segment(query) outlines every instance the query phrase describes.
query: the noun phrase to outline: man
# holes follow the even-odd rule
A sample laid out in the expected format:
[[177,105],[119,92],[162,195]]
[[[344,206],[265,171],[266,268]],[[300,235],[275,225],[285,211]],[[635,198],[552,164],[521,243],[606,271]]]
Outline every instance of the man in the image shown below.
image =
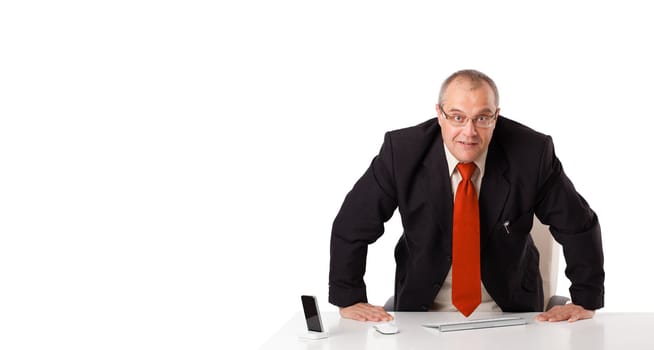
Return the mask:
[[419,125],[387,133],[379,155],[374,158],[369,168],[348,194],[333,224],[331,245],[329,302],[339,307],[342,317],[365,321],[382,321],[393,319],[382,307],[368,304],[364,280],[367,247],[383,234],[384,224],[398,208],[405,231],[395,247],[396,268],[394,310],[400,311],[458,310],[467,316],[475,310],[501,310],[507,312],[543,311],[542,281],[538,269],[538,253],[529,235],[534,214],[545,224],[549,225],[553,236],[562,245],[567,264],[566,274],[572,283],[570,289],[572,303],[554,308],[537,316],[538,320],[555,321],[591,318],[604,302],[604,273],[600,226],[596,216],[565,174],[554,150],[551,138],[499,115],[499,96],[495,83],[480,71],[466,70],[454,73],[442,85],[436,110],[438,116]]

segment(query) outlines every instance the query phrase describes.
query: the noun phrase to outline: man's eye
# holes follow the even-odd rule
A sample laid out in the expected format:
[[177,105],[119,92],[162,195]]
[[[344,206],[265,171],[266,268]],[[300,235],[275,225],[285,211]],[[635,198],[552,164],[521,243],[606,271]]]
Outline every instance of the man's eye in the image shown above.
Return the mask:
[[490,119],[490,117],[482,115],[480,116],[478,116],[477,119],[478,121],[482,122],[486,121]]
[[453,118],[453,120],[458,122],[466,120],[464,119],[466,118],[460,115],[454,115]]

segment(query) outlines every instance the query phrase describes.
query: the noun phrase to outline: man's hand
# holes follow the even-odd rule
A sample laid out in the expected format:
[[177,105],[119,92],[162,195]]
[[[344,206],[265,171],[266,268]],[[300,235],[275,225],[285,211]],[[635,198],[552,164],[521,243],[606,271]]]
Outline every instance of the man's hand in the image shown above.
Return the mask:
[[573,304],[567,304],[562,306],[558,305],[553,307],[548,311],[542,313],[538,315],[535,319],[539,321],[547,321],[551,322],[564,321],[573,322],[584,319],[589,319],[593,317],[595,312],[591,310],[587,310],[580,306]]
[[375,322],[386,321],[390,321],[394,318],[384,310],[383,307],[377,306],[372,305],[367,303],[358,303],[347,307],[340,308],[340,314],[343,318],[347,318],[356,320],[361,321],[371,321]]

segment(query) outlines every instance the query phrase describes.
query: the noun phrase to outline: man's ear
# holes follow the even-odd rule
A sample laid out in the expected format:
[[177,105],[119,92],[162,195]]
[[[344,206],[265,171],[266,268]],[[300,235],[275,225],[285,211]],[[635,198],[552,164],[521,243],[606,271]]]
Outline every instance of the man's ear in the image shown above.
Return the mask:
[[444,118],[442,116],[440,106],[438,103],[435,106],[436,114],[438,121],[439,125],[442,127],[442,121]]

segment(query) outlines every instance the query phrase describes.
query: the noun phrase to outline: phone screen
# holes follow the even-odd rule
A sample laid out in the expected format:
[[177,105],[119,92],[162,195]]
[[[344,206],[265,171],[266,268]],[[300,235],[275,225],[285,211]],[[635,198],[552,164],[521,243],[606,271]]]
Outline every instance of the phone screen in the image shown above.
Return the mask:
[[301,296],[305,317],[309,331],[322,332],[322,327],[319,313],[317,304],[314,296],[303,295]]

